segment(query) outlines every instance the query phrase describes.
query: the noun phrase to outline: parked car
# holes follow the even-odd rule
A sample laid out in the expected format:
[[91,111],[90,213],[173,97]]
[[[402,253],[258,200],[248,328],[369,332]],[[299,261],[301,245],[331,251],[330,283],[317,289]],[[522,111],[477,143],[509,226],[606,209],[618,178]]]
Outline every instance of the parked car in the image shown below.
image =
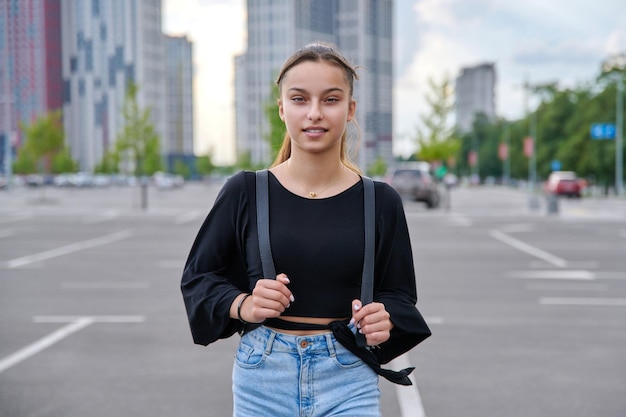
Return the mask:
[[559,196],[577,197],[577,198],[581,197],[582,182],[573,171],[554,171],[549,176],[545,188],[546,192]]
[[424,202],[429,209],[438,207],[440,200],[440,196],[438,188],[427,166],[416,162],[416,164],[392,168],[387,175],[387,181],[402,197],[411,199],[411,200]]

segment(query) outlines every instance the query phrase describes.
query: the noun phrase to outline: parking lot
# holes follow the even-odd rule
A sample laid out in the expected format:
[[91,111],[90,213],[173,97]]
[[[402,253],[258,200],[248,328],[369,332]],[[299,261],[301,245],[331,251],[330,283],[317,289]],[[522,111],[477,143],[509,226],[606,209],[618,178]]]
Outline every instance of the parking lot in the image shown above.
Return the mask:
[[[388,417],[581,416],[625,417],[626,405],[626,203],[614,200],[561,200],[558,215],[529,209],[527,195],[517,190],[481,187],[453,190],[450,209],[427,210],[422,203],[405,202],[415,259],[419,299],[418,306],[433,329],[433,336],[401,359],[415,365],[414,389],[403,389],[381,380],[383,414]],[[193,239],[216,194],[220,184],[188,184],[179,189],[159,190],[150,187],[147,209],[142,209],[138,187],[113,187],[102,189],[18,189],[0,192],[0,416],[231,416],[230,374],[236,337],[205,347],[193,346],[179,290],[180,274]]]

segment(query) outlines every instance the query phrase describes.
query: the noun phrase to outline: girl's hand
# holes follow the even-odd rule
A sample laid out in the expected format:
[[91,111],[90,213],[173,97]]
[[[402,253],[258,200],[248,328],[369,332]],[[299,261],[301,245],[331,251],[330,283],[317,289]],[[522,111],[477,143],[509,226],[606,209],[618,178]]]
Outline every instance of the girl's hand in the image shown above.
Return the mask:
[[290,283],[288,277],[282,273],[277,275],[276,279],[262,279],[258,280],[251,294],[243,303],[241,309],[241,315],[243,320],[253,323],[260,323],[269,318],[274,318],[281,315],[294,299],[293,295],[286,285]]
[[375,346],[381,344],[390,339],[390,332],[393,327],[389,314],[386,310],[384,304],[375,302],[363,306],[360,300],[356,299],[352,301],[352,309],[353,315],[350,323],[356,324],[358,331],[365,335],[368,346]]

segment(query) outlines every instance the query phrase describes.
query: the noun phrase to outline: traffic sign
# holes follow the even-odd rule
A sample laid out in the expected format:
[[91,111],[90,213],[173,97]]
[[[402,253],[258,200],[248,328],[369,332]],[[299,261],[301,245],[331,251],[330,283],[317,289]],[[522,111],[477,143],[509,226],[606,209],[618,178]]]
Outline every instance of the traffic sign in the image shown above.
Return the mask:
[[615,124],[609,123],[596,123],[592,124],[590,129],[591,139],[598,140],[609,139],[607,140],[615,139],[616,135],[616,128]]
[[553,160],[551,163],[551,167],[552,171],[560,171],[561,169],[561,164],[559,160]]

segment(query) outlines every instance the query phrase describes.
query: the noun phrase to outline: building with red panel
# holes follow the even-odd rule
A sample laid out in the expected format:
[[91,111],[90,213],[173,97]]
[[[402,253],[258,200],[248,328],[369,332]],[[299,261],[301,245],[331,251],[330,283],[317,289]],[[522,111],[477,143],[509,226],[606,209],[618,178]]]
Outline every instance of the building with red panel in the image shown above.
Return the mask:
[[19,146],[23,141],[20,123],[29,124],[38,117],[50,111],[63,108],[63,93],[61,41],[60,0],[0,0],[0,135],[10,137],[14,146]]

